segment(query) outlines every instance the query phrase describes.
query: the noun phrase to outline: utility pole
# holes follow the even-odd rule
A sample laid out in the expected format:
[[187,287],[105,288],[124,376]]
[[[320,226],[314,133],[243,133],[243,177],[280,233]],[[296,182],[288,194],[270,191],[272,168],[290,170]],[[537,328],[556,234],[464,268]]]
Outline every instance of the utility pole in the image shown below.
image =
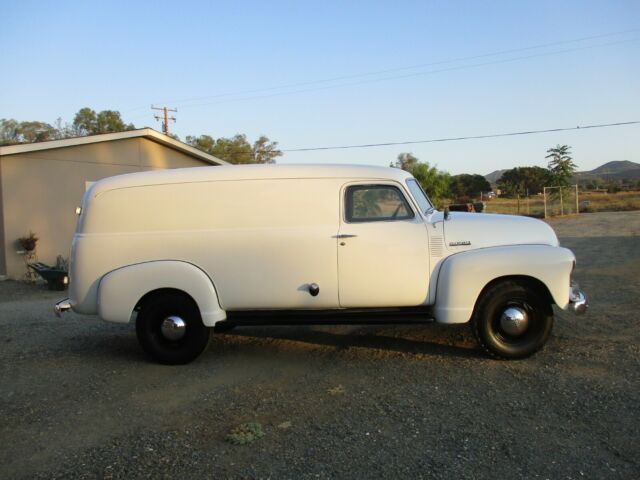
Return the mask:
[[177,112],[177,109],[170,109],[167,107],[155,107],[151,104],[151,109],[163,111],[163,116],[155,115],[154,116],[156,120],[162,120],[162,133],[168,136],[169,134],[168,121],[171,120],[176,123],[176,118],[172,116],[173,117],[168,117],[168,112]]

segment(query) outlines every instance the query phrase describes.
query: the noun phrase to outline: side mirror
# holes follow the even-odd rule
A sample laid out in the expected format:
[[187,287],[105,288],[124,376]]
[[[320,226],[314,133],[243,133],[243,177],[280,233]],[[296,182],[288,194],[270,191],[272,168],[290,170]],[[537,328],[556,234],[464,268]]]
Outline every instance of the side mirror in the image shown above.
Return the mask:
[[444,221],[447,221],[449,219],[450,211],[448,206],[447,205],[444,209]]

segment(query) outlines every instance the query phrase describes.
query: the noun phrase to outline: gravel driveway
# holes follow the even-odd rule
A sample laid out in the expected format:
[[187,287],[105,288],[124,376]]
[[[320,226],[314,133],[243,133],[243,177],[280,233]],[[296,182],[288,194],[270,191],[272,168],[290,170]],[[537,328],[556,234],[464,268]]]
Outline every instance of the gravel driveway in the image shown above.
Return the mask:
[[[137,345],[134,329],[71,314],[58,321],[52,314],[52,305],[62,294],[12,282],[0,282],[0,478],[92,478],[107,479],[156,478],[552,478],[640,478],[640,279],[640,212],[587,214],[551,222],[565,246],[572,248],[578,257],[577,279],[591,297],[592,309],[584,318],[558,311],[554,333],[546,348],[529,360],[504,362],[485,358],[476,347],[466,327],[417,326],[240,328],[225,334],[217,334],[208,351],[195,363],[175,368],[149,363]],[[245,422],[260,422],[265,435],[251,444],[236,446],[224,440],[230,429]]]

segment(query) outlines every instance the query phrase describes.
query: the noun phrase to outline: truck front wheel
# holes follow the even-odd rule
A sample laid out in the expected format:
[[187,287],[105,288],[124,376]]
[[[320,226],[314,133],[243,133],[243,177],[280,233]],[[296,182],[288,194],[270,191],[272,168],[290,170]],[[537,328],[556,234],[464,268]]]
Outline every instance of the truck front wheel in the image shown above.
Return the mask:
[[138,341],[147,354],[159,363],[175,365],[189,363],[199,356],[208,345],[211,330],[203,324],[197,305],[191,298],[178,292],[160,292],[145,300],[139,312],[136,323],[136,330]]
[[533,287],[513,281],[505,280],[490,286],[482,295],[475,309],[472,326],[475,335],[481,347],[490,355],[497,358],[511,359],[526,358],[541,349],[549,338],[553,325],[553,313],[551,307],[545,297]]

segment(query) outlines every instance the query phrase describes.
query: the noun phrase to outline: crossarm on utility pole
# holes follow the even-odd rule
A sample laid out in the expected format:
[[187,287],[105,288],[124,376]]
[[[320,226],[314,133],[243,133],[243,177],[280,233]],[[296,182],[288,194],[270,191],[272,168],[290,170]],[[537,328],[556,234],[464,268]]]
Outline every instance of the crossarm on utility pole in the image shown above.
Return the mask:
[[168,112],[177,112],[177,109],[171,109],[165,106],[163,107],[155,107],[151,104],[151,109],[163,111],[163,116],[154,115],[157,121],[162,119],[162,133],[168,136],[169,134],[168,122],[171,120],[175,123],[177,118],[168,116]]

